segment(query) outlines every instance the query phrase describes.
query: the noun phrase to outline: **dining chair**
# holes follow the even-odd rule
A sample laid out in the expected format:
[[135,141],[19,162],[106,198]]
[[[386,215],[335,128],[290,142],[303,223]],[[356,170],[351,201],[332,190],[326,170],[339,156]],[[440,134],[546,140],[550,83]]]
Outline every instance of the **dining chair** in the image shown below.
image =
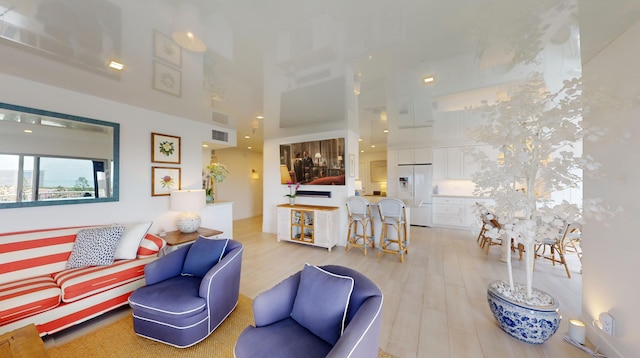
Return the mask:
[[378,201],[378,208],[382,225],[378,249],[378,259],[385,253],[393,253],[400,256],[400,262],[402,263],[404,259],[404,255],[408,253],[409,237],[409,233],[407,224],[406,207],[402,200],[393,198],[386,198]]
[[[568,278],[572,278],[569,270],[565,256],[565,248],[570,233],[576,228],[575,224],[570,223],[563,226],[565,227],[560,231],[556,237],[544,238],[537,241],[534,246],[535,248],[535,258],[540,257],[551,261],[554,267],[556,263],[563,265],[567,274]],[[547,248],[549,248],[549,254],[545,253]]]
[[346,203],[348,218],[348,227],[347,240],[345,250],[348,252],[351,247],[357,247],[363,250],[365,256],[367,253],[367,247],[371,246],[373,248],[375,247],[373,231],[373,218],[370,203],[364,198],[356,196],[347,197]]

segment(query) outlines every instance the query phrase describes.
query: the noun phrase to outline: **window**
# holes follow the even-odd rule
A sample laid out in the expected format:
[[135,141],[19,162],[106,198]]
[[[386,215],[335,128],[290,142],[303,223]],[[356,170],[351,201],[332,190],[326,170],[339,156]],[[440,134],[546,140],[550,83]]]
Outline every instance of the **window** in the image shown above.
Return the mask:
[[0,154],[0,202],[5,203],[30,202],[39,201],[77,199],[88,199],[111,197],[112,179],[109,174],[114,169],[107,166],[107,160],[95,160],[80,158],[70,158],[39,156],[5,154]]

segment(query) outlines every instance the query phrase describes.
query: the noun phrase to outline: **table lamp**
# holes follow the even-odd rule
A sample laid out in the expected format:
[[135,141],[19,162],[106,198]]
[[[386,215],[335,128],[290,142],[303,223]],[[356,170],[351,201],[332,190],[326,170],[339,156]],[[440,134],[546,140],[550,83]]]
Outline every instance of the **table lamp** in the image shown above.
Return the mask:
[[176,225],[179,231],[183,233],[191,233],[196,231],[200,225],[201,219],[196,211],[202,210],[206,205],[206,199],[205,190],[201,189],[196,190],[182,190],[172,191],[170,195],[171,199],[171,210],[181,212],[176,219]]
[[320,165],[320,161],[322,157],[321,154],[322,153],[317,152],[314,157],[317,159],[318,163],[318,165]]

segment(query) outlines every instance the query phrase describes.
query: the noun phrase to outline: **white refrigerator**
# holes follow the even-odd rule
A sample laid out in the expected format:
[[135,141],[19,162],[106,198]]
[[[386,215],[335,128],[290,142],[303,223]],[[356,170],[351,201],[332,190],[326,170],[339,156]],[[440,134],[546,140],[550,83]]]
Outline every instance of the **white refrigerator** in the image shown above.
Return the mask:
[[409,209],[410,225],[432,227],[432,164],[417,164],[415,165],[398,165],[398,198],[402,200]]

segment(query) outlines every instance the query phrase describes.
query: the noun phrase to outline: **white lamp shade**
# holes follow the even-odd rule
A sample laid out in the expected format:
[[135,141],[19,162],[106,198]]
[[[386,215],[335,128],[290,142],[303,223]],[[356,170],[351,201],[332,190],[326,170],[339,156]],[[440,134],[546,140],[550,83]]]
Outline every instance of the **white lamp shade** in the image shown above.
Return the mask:
[[319,159],[319,158],[323,157],[321,155],[321,153],[317,152],[319,153],[315,153],[315,158]]
[[206,45],[204,41],[204,31],[200,14],[200,12],[194,4],[189,1],[182,0],[177,3],[176,9],[173,20],[173,28],[172,37],[176,43],[186,50],[194,52],[202,52],[206,51]]
[[198,211],[203,209],[206,205],[206,195],[205,190],[201,189],[195,190],[179,190],[171,192],[171,211]]
[[196,211],[201,210],[206,206],[206,197],[205,190],[201,189],[197,190],[180,190],[171,192],[171,210],[181,212],[176,219],[176,225],[179,231],[183,233],[191,233],[196,231],[200,225],[201,219]]
[[363,185],[361,180],[355,180],[354,182],[355,190],[361,190],[363,189]]

